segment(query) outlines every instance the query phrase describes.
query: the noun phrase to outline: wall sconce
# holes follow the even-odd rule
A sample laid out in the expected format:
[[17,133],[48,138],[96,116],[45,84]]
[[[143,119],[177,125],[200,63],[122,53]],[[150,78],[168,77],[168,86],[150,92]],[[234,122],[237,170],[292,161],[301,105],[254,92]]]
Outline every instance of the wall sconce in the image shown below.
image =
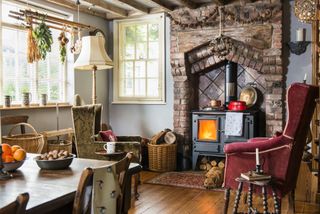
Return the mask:
[[312,42],[308,41],[305,41],[305,29],[303,28],[298,28],[296,31],[296,41],[294,42],[288,42],[287,44],[289,48],[291,53],[298,55],[304,54],[306,50],[308,45]]

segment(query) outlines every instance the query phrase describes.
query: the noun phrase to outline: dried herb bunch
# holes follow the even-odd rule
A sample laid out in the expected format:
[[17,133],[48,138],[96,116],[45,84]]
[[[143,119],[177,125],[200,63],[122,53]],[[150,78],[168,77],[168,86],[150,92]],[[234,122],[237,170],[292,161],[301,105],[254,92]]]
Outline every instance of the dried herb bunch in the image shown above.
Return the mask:
[[32,24],[32,18],[27,16],[26,21],[28,25],[27,36],[27,57],[28,63],[32,63],[38,61],[40,58],[40,56],[36,42],[32,34],[33,29]]
[[64,31],[63,30],[60,34],[60,37],[59,35],[58,39],[60,42],[60,59],[62,63],[64,63],[66,58],[67,50],[66,51],[66,46],[69,41],[69,40],[66,36]]
[[51,52],[51,46],[53,42],[53,40],[51,32],[49,28],[45,23],[44,20],[46,18],[43,18],[41,22],[33,31],[33,36],[37,43],[38,48],[41,59],[45,60],[46,58],[47,52]]

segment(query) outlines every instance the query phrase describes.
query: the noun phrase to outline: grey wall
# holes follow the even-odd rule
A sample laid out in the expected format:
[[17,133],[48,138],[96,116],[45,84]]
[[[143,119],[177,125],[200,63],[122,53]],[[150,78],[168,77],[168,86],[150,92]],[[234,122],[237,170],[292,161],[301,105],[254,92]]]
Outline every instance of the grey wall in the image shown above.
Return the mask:
[[290,3],[284,0],[284,13],[283,34],[284,47],[283,52],[285,67],[287,70],[286,82],[287,86],[288,86],[294,82],[302,82],[305,72],[307,75],[307,83],[311,83],[312,66],[311,57],[311,45],[308,46],[307,50],[304,54],[300,55],[296,55],[289,52],[288,48],[286,46],[286,42],[291,41],[296,41],[296,28],[306,28],[306,40],[311,42],[311,32],[312,34],[311,24],[302,23],[296,18],[294,14],[293,9],[294,2],[292,0]]
[[[29,122],[35,127],[37,131],[53,130],[56,129],[56,111],[54,107],[49,109],[35,110],[10,110],[2,111],[0,115],[20,115],[24,114],[29,116]],[[74,71],[73,69],[68,69],[68,75],[71,76],[72,85],[74,85],[74,93],[80,94],[80,96],[84,99],[86,103],[91,103],[92,81],[91,72]],[[103,120],[106,121],[107,109],[105,104],[108,102],[108,94],[107,92],[108,88],[107,73],[106,69],[101,71],[97,71],[97,95],[98,99],[97,102],[104,104]],[[89,15],[81,13],[80,16],[80,22],[99,28],[107,35],[107,21],[101,18],[96,17]],[[61,108],[59,116],[60,116],[60,128],[65,128],[72,127],[72,123],[71,112],[70,108]],[[60,7],[45,2],[41,0],[33,0],[32,3],[40,3],[48,6],[52,9],[57,9],[65,12],[72,15],[76,21],[77,17],[76,12]],[[3,127],[3,136],[7,133],[8,129],[9,128]],[[73,96],[70,96],[69,100],[73,101]]]
[[[170,19],[166,18],[166,45],[165,54],[166,58],[165,61],[166,97],[166,104],[156,105],[147,105],[143,104],[139,105],[129,104],[112,104],[113,89],[112,88],[112,72],[109,73],[109,105],[110,113],[109,111],[110,124],[116,135],[140,135],[144,137],[150,137],[160,131],[166,128],[173,129],[173,81],[171,73],[170,60],[170,31],[169,20]],[[113,39],[113,23],[110,21],[109,26],[108,37]],[[113,53],[112,48],[113,44],[109,42],[108,46],[110,51],[107,52]]]

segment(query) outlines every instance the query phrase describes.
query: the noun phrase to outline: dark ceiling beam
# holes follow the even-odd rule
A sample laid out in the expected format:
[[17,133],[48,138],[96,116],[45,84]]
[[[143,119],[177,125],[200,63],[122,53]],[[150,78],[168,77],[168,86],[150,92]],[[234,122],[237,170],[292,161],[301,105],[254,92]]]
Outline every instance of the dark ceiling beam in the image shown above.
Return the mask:
[[190,0],[175,0],[184,6],[189,8],[192,9],[196,9],[197,8],[197,4],[193,2]]
[[145,7],[144,5],[137,2],[135,2],[131,0],[118,0],[118,1],[123,3],[143,13],[147,13],[146,14],[150,12],[149,8]]
[[123,17],[127,17],[128,15],[128,11],[119,7],[117,7],[107,2],[100,0],[81,0],[88,3],[94,5],[92,6],[97,6],[102,8],[107,11],[113,14]]
[[174,7],[170,6],[169,6],[165,4],[160,0],[147,0],[150,1],[156,4],[165,10],[169,11],[173,11],[174,9]]
[[[75,3],[65,0],[44,0],[47,2],[63,7],[70,9],[74,11],[77,11],[77,5]],[[102,18],[107,19],[107,15],[106,13],[98,12],[91,10],[87,9],[89,8],[81,5],[80,4],[79,10],[80,12],[95,16],[101,17]]]

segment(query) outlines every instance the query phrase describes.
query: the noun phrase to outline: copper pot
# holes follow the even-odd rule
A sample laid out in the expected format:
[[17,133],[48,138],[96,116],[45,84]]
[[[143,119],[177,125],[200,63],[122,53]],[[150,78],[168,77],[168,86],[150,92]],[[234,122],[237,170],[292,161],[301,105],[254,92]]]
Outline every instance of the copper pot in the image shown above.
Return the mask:
[[221,107],[221,100],[211,100],[210,102],[210,106],[213,108]]

